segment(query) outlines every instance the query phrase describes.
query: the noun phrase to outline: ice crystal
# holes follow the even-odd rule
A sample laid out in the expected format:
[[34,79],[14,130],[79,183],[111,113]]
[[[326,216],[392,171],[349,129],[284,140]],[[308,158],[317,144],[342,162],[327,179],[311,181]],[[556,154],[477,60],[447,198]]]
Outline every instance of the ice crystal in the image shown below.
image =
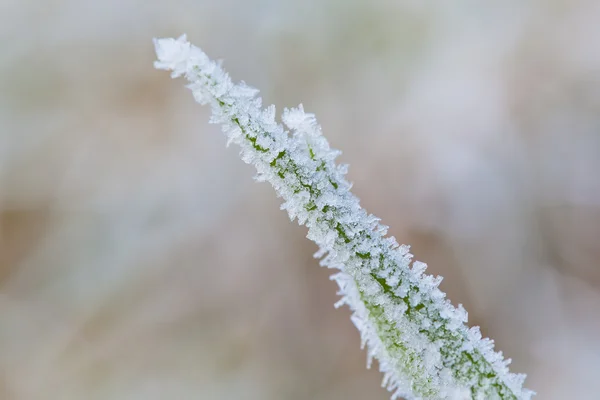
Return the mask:
[[331,149],[313,115],[305,112],[302,106],[283,110],[282,120],[288,130],[275,121],[275,106],[263,108],[257,90],[243,83],[234,84],[218,63],[211,60],[198,48],[190,44],[184,35],[177,39],[154,39],[157,55],[156,68],[172,71],[172,77],[186,76],[196,101],[212,106],[211,122],[221,124],[229,142],[240,146],[242,160],[255,166],[258,181],[269,181],[284,201],[281,208],[286,210],[291,218],[308,227],[308,238],[318,244],[320,249],[314,256],[321,258],[320,265],[339,270],[331,278],[337,282],[341,299],[335,306],[348,305],[353,312],[351,320],[360,332],[362,345],[367,347],[368,366],[376,358],[384,375],[383,383],[392,393],[392,399],[403,397],[412,399],[529,399],[534,392],[522,388],[524,376],[510,373],[502,355],[493,351],[493,341],[482,339],[479,329],[466,327],[467,313],[461,305],[456,309],[438,288],[441,278],[425,274],[426,264],[413,260],[408,246],[398,244],[393,237],[386,237],[387,228],[360,206],[359,201],[350,191],[351,184],[344,177],[347,167],[334,162],[340,151]]

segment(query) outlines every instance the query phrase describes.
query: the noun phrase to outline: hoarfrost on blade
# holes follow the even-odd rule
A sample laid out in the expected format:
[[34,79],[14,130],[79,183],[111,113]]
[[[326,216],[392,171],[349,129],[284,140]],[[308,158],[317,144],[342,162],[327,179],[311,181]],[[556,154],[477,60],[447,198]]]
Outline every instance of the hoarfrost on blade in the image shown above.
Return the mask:
[[501,354],[493,351],[493,342],[482,338],[478,329],[466,327],[467,313],[461,305],[456,309],[438,288],[441,278],[425,275],[425,263],[413,262],[408,246],[399,246],[394,237],[385,237],[388,229],[361,207],[359,201],[350,191],[351,185],[344,177],[348,167],[336,165],[334,161],[340,152],[330,148],[313,114],[306,113],[302,107],[284,110],[282,119],[289,132],[275,122],[275,110],[273,106],[262,109],[258,91],[243,83],[233,84],[220,65],[211,60],[198,48],[190,44],[184,35],[177,39],[155,39],[157,57],[156,68],[170,70],[173,77],[185,76],[197,102],[210,104],[213,112],[211,122],[221,124],[229,142],[240,146],[242,160],[255,166],[258,180],[270,182],[284,202],[281,208],[286,210],[291,218],[308,227],[308,237],[321,247],[315,256],[321,258],[320,265],[340,270],[331,277],[338,283],[341,299],[335,306],[348,305],[353,312],[352,321],[360,332],[362,345],[367,347],[368,366],[376,358],[384,375],[383,385],[392,391],[392,398],[426,399],[529,399],[533,393],[522,388],[524,376],[511,374]]

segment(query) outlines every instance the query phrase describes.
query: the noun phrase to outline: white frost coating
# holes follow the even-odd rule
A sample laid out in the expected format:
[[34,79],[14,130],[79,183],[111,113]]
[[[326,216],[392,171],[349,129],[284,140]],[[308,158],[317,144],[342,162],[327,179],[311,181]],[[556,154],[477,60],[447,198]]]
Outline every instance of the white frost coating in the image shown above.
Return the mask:
[[308,237],[321,247],[315,256],[321,259],[320,265],[340,270],[331,277],[338,283],[341,298],[336,307],[346,304],[353,310],[352,321],[360,332],[363,346],[367,346],[368,366],[375,357],[384,375],[383,384],[393,393],[391,398],[426,399],[530,399],[534,392],[522,388],[524,376],[510,373],[501,353],[494,352],[492,340],[482,339],[479,329],[466,327],[467,314],[462,305],[455,309],[438,288],[441,278],[424,274],[427,265],[412,260],[408,245],[399,246],[393,237],[385,237],[387,228],[360,206],[359,201],[349,190],[351,186],[344,178],[347,167],[336,165],[334,161],[339,152],[330,148],[313,114],[305,113],[302,107],[284,110],[282,118],[290,133],[276,122],[274,105],[262,110],[258,91],[242,83],[235,85],[219,65],[211,60],[198,48],[190,44],[184,35],[177,39],[154,39],[157,55],[156,68],[172,71],[172,77],[185,76],[196,100],[203,104],[210,104],[213,111],[211,122],[221,124],[229,142],[241,146],[241,159],[256,166],[257,180],[270,182],[284,202],[280,208],[287,210],[291,218],[308,227]]

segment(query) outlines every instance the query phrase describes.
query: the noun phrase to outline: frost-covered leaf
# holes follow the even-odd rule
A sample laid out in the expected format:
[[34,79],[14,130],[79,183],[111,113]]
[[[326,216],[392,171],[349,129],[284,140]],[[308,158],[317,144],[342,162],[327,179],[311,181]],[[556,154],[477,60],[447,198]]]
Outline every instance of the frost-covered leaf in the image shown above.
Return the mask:
[[321,246],[315,257],[322,257],[320,265],[339,270],[332,277],[338,284],[341,298],[335,306],[348,305],[353,312],[352,321],[360,332],[362,345],[367,347],[368,366],[375,357],[384,375],[383,383],[392,393],[392,398],[429,399],[529,399],[534,393],[522,387],[524,376],[510,373],[501,354],[494,352],[492,340],[482,339],[479,329],[466,327],[467,313],[461,305],[456,309],[438,288],[441,278],[424,274],[427,265],[413,260],[407,245],[399,245],[393,237],[386,237],[387,228],[360,206],[359,201],[350,191],[351,185],[344,177],[348,167],[336,165],[334,161],[339,152],[330,148],[313,114],[306,113],[301,105],[297,108],[284,110],[282,119],[291,133],[275,122],[275,108],[271,106],[263,110],[257,90],[243,83],[234,84],[218,63],[211,60],[198,48],[190,44],[184,35],[177,39],[155,39],[157,58],[154,67],[172,71],[172,77],[185,76],[197,102],[210,103],[213,113],[211,122],[221,124],[229,142],[241,146],[241,159],[256,166],[257,180],[270,182],[284,202],[281,208],[286,210],[291,218],[308,227],[308,238]]

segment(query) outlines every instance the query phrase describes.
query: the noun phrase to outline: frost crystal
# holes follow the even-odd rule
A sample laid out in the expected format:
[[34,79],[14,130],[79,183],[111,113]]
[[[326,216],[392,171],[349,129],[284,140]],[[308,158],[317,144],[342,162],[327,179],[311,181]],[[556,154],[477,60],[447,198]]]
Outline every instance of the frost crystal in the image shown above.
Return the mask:
[[282,119],[288,130],[276,122],[274,105],[262,110],[258,91],[242,83],[234,85],[226,72],[198,48],[190,44],[184,35],[177,39],[154,39],[157,55],[156,68],[172,71],[172,77],[186,76],[196,101],[211,105],[213,114],[210,122],[221,124],[229,142],[241,146],[241,159],[257,168],[257,180],[270,182],[284,202],[281,208],[286,210],[291,218],[308,227],[308,238],[319,245],[320,249],[315,256],[321,259],[321,265],[339,270],[332,278],[339,284],[341,299],[335,306],[348,305],[353,312],[352,321],[360,332],[363,345],[368,347],[368,366],[375,357],[384,375],[383,383],[392,393],[392,399],[530,399],[534,392],[522,388],[524,376],[510,373],[501,354],[493,351],[493,341],[482,339],[479,329],[466,327],[467,313],[461,305],[456,309],[438,288],[441,278],[424,274],[427,265],[413,260],[407,245],[399,246],[394,237],[384,237],[388,229],[360,206],[359,201],[349,190],[351,186],[345,179],[346,166],[337,166],[334,161],[339,152],[330,148],[313,114],[305,113],[302,106],[284,110]]

